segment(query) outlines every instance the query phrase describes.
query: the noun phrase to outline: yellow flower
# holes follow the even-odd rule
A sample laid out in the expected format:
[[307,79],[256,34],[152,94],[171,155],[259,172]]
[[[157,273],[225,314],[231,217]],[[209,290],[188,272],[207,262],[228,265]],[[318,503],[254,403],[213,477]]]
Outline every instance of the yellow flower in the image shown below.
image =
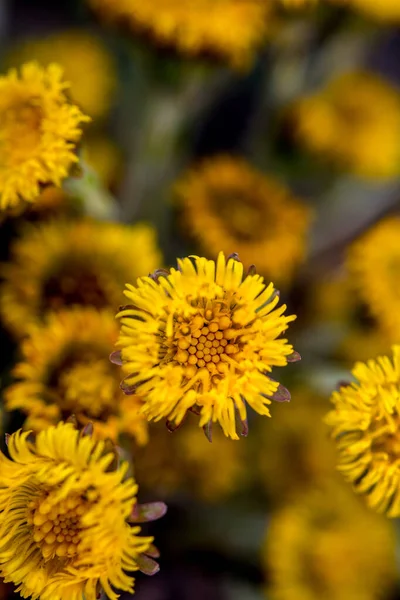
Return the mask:
[[114,93],[116,78],[116,67],[112,56],[98,37],[85,30],[78,29],[54,33],[43,38],[28,40],[14,47],[9,54],[7,61],[13,65],[19,65],[29,60],[35,60],[44,66],[48,66],[51,62],[56,62],[63,68],[66,80],[70,82],[70,93],[74,102],[86,113],[96,120],[102,117],[108,112]]
[[112,312],[98,312],[90,307],[61,312],[50,316],[45,327],[38,327],[23,343],[21,348],[22,360],[15,368],[13,374],[18,381],[6,391],[5,397],[7,410],[21,409],[28,417],[24,428],[39,430],[56,423],[72,414],[76,416],[79,425],[85,426],[90,420],[94,425],[95,436],[117,440],[121,432],[126,432],[134,436],[139,444],[147,443],[147,420],[139,414],[140,400],[135,396],[125,396],[119,388],[119,369],[109,361],[109,355],[118,337],[118,326]]
[[366,500],[369,506],[380,512],[384,512],[390,517],[400,516],[400,438],[399,434],[400,412],[400,346],[394,345],[393,350],[393,360],[384,355],[366,363],[357,362],[351,373],[356,381],[342,387],[331,396],[335,408],[326,416],[326,422],[332,427],[332,437],[337,441],[339,469],[347,480],[353,483],[355,491],[366,496]]
[[32,62],[22,66],[20,76],[14,68],[5,76],[0,77],[0,206],[1,210],[18,205],[21,201],[34,202],[39,195],[42,186],[50,184],[60,186],[78,159],[75,152],[77,143],[81,136],[81,124],[89,120],[77,107],[68,102],[65,92],[69,85],[62,81],[63,70],[59,65],[53,64],[44,69]]
[[133,577],[125,573],[138,570],[140,554],[147,551],[153,538],[139,537],[140,527],[130,527],[127,521],[136,503],[137,486],[132,479],[126,479],[128,463],[123,462],[118,470],[109,470],[114,458],[113,452],[106,454],[104,442],[96,442],[87,436],[81,437],[71,424],[61,424],[39,432],[34,442],[29,434],[19,431],[10,437],[8,444],[11,460],[0,453],[0,509],[1,513],[0,536],[0,575],[17,585],[22,597],[32,596],[44,600],[96,600],[100,585],[111,600],[119,598],[111,587],[133,593]]
[[306,240],[311,214],[310,209],[291,195],[290,191],[274,178],[266,176],[254,169],[243,160],[227,156],[219,156],[208,160],[198,167],[190,171],[176,184],[175,191],[178,202],[182,206],[184,225],[191,230],[206,251],[214,255],[221,249],[228,254],[235,249],[246,264],[256,263],[259,271],[279,283],[287,283],[293,275],[295,269],[303,259],[306,251]]
[[242,263],[234,257],[226,260],[224,254],[220,252],[217,262],[198,257],[178,259],[178,268],[139,279],[136,287],[128,285],[125,294],[133,302],[118,314],[122,322],[119,344],[124,371],[128,374],[123,384],[127,391],[136,390],[144,399],[143,413],[151,420],[159,420],[164,417],[176,424],[180,423],[189,409],[200,413],[200,426],[211,427],[212,422],[219,422],[226,436],[238,439],[235,424],[236,415],[242,422],[246,420],[246,401],[257,413],[269,416],[268,406],[275,394],[281,394],[281,386],[268,376],[273,366],[285,366],[289,360],[298,359],[286,339],[279,338],[295,316],[284,316],[286,305],[276,308],[279,298],[272,284],[266,285],[262,277],[252,273],[245,275]]
[[333,80],[321,91],[302,99],[294,106],[293,111],[297,138],[307,149],[332,162],[341,168],[358,175],[369,178],[386,178],[395,176],[399,173],[400,157],[400,96],[398,90],[375,74],[364,72],[356,72],[342,75]]
[[349,490],[334,483],[328,482],[319,489],[315,489],[302,494],[292,503],[274,514],[269,527],[263,552],[263,559],[270,578],[268,597],[272,600],[346,600],[377,600],[393,589],[396,580],[395,537],[391,522],[367,510]]
[[387,329],[388,333],[392,333],[392,339],[398,339],[400,330],[400,291],[398,285],[400,258],[400,217],[394,216],[384,219],[374,226],[350,247],[348,258],[348,266],[354,286],[374,317]]
[[328,427],[321,422],[327,410],[328,400],[322,397],[313,390],[303,387],[291,390],[292,402],[289,410],[285,410],[285,406],[279,405],[275,406],[274,417],[266,430],[265,422],[260,422],[252,437],[253,447],[251,457],[248,462],[256,467],[257,480],[264,488],[269,500],[273,502],[274,506],[280,505],[301,491],[328,476],[335,470],[335,446],[328,436]]
[[344,4],[353,8],[376,20],[386,22],[400,22],[400,5],[398,0],[330,0],[336,4]]
[[147,3],[140,0],[88,0],[90,5],[107,20],[117,22],[124,22],[134,30],[142,34],[150,33],[160,45],[176,47],[182,53],[189,56],[202,54],[214,56],[227,62],[234,67],[243,68],[250,64],[258,47],[262,45],[267,33],[269,17],[272,11],[272,3],[258,0],[153,0]]
[[[134,461],[135,475],[141,483],[141,488],[150,490],[163,497],[184,492],[208,502],[218,502],[228,497],[238,490],[243,488],[246,471],[244,464],[244,449],[242,444],[233,444],[223,434],[221,430],[216,430],[213,434],[212,444],[205,443],[204,437],[198,427],[191,422],[185,423],[183,428],[171,434],[164,424],[155,424],[150,427],[149,434],[150,439],[148,446],[134,449]],[[216,457],[218,457],[218,468],[216,468]]]
[[47,223],[27,228],[23,236],[15,241],[12,248],[10,261],[1,268],[5,280],[0,293],[0,307],[4,322],[8,324],[17,336],[25,335],[32,324],[43,322],[47,313],[74,306],[88,306],[115,311],[123,300],[122,289],[126,281],[153,270],[160,260],[160,254],[156,244],[155,230],[151,227],[140,223],[131,227],[108,223],[101,223],[87,220],[76,222],[66,221]]

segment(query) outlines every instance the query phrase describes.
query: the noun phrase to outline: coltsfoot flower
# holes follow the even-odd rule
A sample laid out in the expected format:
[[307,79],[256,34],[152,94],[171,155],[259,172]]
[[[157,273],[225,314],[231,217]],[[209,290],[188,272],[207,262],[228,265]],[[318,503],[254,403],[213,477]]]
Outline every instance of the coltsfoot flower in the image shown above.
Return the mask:
[[235,248],[245,264],[257,263],[258,271],[279,284],[290,281],[296,268],[303,261],[306,251],[306,240],[311,218],[311,210],[306,204],[295,198],[281,182],[256,170],[243,159],[222,155],[209,159],[182,176],[175,186],[174,190],[178,203],[182,209],[184,226],[189,229],[199,241],[203,250],[212,255],[216,255],[220,249],[229,254],[231,248]]
[[381,179],[394,177],[399,174],[400,156],[400,95],[398,89],[377,75],[363,71],[344,74],[331,80],[322,90],[301,99],[294,105],[292,114],[295,125],[295,136],[305,148],[341,169],[363,177]]
[[113,312],[123,299],[122,288],[129,279],[153,271],[161,259],[156,240],[156,231],[150,226],[141,223],[130,227],[117,224],[84,220],[78,222],[63,220],[28,227],[12,246],[10,261],[2,266],[3,283],[0,295],[0,310],[4,321],[18,337],[26,335],[31,325],[43,323],[49,313],[78,306],[91,306],[101,310],[107,309]]
[[22,202],[34,202],[39,195],[43,186],[51,184],[60,186],[78,160],[76,153],[76,146],[80,139],[82,124],[89,120],[77,107],[69,102],[65,92],[69,85],[63,81],[63,69],[55,63],[43,69],[35,61],[22,65],[20,74],[13,68],[6,75],[0,77],[0,204],[2,210],[14,207]]
[[8,56],[8,62],[15,66],[30,60],[35,60],[45,67],[54,62],[62,67],[66,80],[70,82],[70,88],[69,92],[73,100],[84,112],[97,121],[108,113],[113,98],[116,81],[116,67],[113,58],[100,38],[87,30],[72,29],[54,33],[37,39],[30,39],[13,47]]
[[400,219],[397,215],[384,219],[375,225],[351,245],[349,249],[347,262],[353,285],[373,316],[385,329],[394,341],[398,340],[400,332],[400,298],[398,284],[398,268],[400,264]]
[[93,308],[87,307],[51,314],[45,326],[38,326],[23,342],[21,348],[21,362],[15,366],[13,373],[17,381],[6,390],[5,403],[8,410],[19,409],[28,416],[24,428],[38,431],[69,417],[73,413],[81,427],[93,423],[95,437],[113,439],[116,443],[122,432],[131,434],[139,445],[147,442],[147,420],[139,412],[141,404],[139,397],[124,395],[119,386],[119,369],[109,361],[109,353],[118,339],[118,325],[113,314],[108,311],[100,312]]
[[88,0],[90,5],[109,21],[125,23],[136,32],[143,34],[151,34],[159,44],[176,47],[182,53],[190,56],[202,54],[215,56],[236,67],[242,68],[252,62],[256,51],[262,44],[266,37],[273,3],[256,0],[154,0],[147,2],[140,0]]
[[274,512],[268,528],[263,554],[263,559],[269,578],[268,597],[272,600],[358,600],[377,600],[393,589],[396,579],[396,538],[391,522],[367,509],[349,489],[340,486],[335,482],[327,481],[318,488],[308,490],[282,509]]
[[113,452],[106,452],[104,442],[97,442],[88,436],[83,436],[70,424],[61,423],[42,431],[33,440],[30,433],[19,431],[9,437],[8,446],[11,460],[0,453],[0,575],[15,584],[22,597],[46,600],[95,600],[101,587],[111,600],[116,600],[118,596],[114,589],[133,593],[134,579],[130,573],[138,570],[141,558],[151,547],[152,537],[139,537],[140,527],[130,525],[128,521],[137,508],[136,497],[138,488],[133,479],[126,478],[128,463],[122,462],[117,469],[111,467],[116,458]]
[[400,516],[400,345],[394,345],[393,350],[393,357],[382,356],[364,363],[357,363],[351,373],[356,381],[340,387],[339,391],[333,392],[332,399],[335,408],[326,416],[326,421],[332,429],[332,437],[337,441],[339,468],[348,482],[352,482],[356,492],[364,495],[369,506],[378,511],[386,513],[390,517]]
[[118,345],[121,349],[112,359],[122,364],[127,375],[121,387],[128,392],[136,391],[144,400],[143,411],[150,421],[166,418],[176,426],[180,424],[189,409],[200,414],[200,426],[205,426],[208,433],[212,423],[219,422],[226,436],[238,439],[235,421],[240,421],[241,434],[246,433],[246,402],[260,415],[269,415],[270,399],[289,400],[291,395],[269,376],[273,366],[285,366],[290,360],[298,360],[299,356],[281,335],[296,316],[285,316],[285,304],[277,308],[279,297],[272,283],[266,285],[262,277],[251,271],[245,275],[243,265],[235,255],[227,259],[221,252],[216,262],[195,256],[178,260],[178,269],[157,272],[152,276],[139,278],[136,286],[128,285],[125,294],[133,304],[122,308],[118,316],[121,320],[121,332]]

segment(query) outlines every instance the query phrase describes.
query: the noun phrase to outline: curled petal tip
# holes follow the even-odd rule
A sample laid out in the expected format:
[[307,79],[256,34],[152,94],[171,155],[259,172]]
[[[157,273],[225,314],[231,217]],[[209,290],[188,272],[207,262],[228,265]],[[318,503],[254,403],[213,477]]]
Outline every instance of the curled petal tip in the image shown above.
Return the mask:
[[119,366],[122,366],[123,362],[122,363],[121,351],[114,351],[109,355],[109,359],[111,362],[112,363]]
[[136,561],[140,571],[148,576],[152,576],[156,574],[160,569],[160,568],[157,562],[151,558],[143,554],[137,556]]
[[297,362],[301,360],[301,356],[298,352],[294,351],[294,352],[286,357],[288,363],[292,363]]
[[168,508],[165,503],[160,501],[161,502],[153,502],[141,504],[135,504],[133,509],[129,518],[130,521],[136,523],[141,523],[154,521],[159,519],[163,517],[167,512]]
[[212,443],[212,420],[210,420],[207,424],[203,426],[203,430],[206,437],[209,442]]
[[271,400],[273,400],[277,402],[289,402],[291,399],[291,395],[289,391],[289,390],[282,385],[280,383],[275,393],[271,396],[270,395]]

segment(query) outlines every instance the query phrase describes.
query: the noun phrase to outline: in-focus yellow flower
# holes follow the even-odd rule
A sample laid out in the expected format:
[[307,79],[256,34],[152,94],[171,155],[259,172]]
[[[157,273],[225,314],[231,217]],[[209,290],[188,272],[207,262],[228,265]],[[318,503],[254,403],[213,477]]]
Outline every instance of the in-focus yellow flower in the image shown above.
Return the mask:
[[329,0],[335,4],[340,4],[349,6],[355,10],[359,11],[367,16],[377,20],[390,23],[393,22],[400,22],[400,5],[398,0]]
[[248,463],[256,467],[257,482],[262,485],[269,500],[276,506],[281,506],[283,501],[290,499],[303,490],[309,488],[317,482],[331,475],[336,466],[335,445],[328,437],[329,429],[322,421],[329,405],[328,400],[311,389],[301,387],[291,391],[292,399],[290,410],[281,405],[275,406],[274,417],[268,425],[268,431],[263,421],[259,421],[251,440],[253,447]]
[[293,275],[295,269],[304,258],[306,249],[306,238],[310,222],[311,210],[304,204],[292,196],[291,192],[278,181],[259,172],[243,160],[227,156],[220,156],[206,160],[203,164],[184,175],[175,187],[177,199],[182,208],[184,226],[190,230],[199,241],[203,249],[211,255],[216,255],[221,248],[227,255],[235,249],[246,264],[256,263],[259,272],[278,283],[287,283]]
[[330,161],[339,167],[362,177],[375,178],[386,178],[396,176],[400,169],[400,96],[397,89],[377,75],[365,72],[356,72],[342,75],[329,82],[325,88],[318,92],[302,99],[294,106],[292,114],[294,119],[297,138],[307,149]]
[[400,329],[400,289],[399,285],[400,259],[400,217],[394,216],[384,219],[375,225],[350,247],[348,257],[348,266],[354,286],[374,317],[385,327],[389,334],[392,333],[394,340],[399,339]]
[[2,273],[5,279],[0,292],[0,308],[4,322],[19,336],[26,334],[31,324],[42,323],[48,313],[73,306],[92,306],[98,309],[111,309],[114,313],[123,300],[122,288],[126,282],[142,274],[151,272],[160,261],[160,253],[156,244],[156,234],[151,226],[140,224],[131,227],[109,223],[103,223],[87,220],[76,222],[60,221],[27,227],[23,236],[15,241],[12,247],[10,261],[2,266]]
[[98,36],[94,35],[87,30],[76,29],[54,33],[43,38],[28,40],[12,49],[8,57],[8,62],[15,66],[30,60],[35,60],[45,67],[54,61],[63,68],[66,80],[70,82],[70,93],[73,100],[82,110],[96,120],[102,117],[108,112],[114,93],[116,78],[116,67],[112,56],[108,51]]
[[182,53],[190,56],[197,55],[211,55],[223,60],[235,67],[244,68],[252,62],[255,52],[265,39],[268,28],[268,23],[273,7],[272,3],[258,0],[153,0],[147,3],[140,0],[88,0],[90,5],[108,21],[123,22],[135,31],[144,34],[150,33],[160,45],[175,46]]
[[[242,444],[233,444],[225,437],[220,429],[214,430],[212,444],[205,443],[204,437],[196,424],[191,420],[178,431],[171,434],[164,424],[155,424],[150,426],[149,433],[150,440],[148,446],[134,449],[134,464],[135,474],[141,485],[141,489],[146,489],[163,498],[168,495],[185,493],[208,502],[218,502],[228,497],[238,490],[243,488],[246,478],[244,448]],[[218,461],[218,466],[216,469],[216,456]]]
[[150,420],[168,419],[176,424],[180,423],[189,409],[200,414],[200,426],[211,427],[213,422],[219,422],[226,436],[238,439],[235,420],[246,421],[246,402],[259,414],[270,416],[268,407],[272,397],[282,394],[282,387],[268,376],[274,366],[285,366],[288,361],[299,358],[285,339],[279,337],[296,317],[283,315],[286,305],[277,308],[279,297],[272,283],[267,286],[262,277],[251,272],[245,275],[243,265],[236,257],[225,259],[224,253],[220,253],[216,262],[195,256],[178,260],[178,268],[138,279],[137,286],[128,285],[125,294],[132,303],[118,314],[121,319],[120,356],[126,376],[123,385],[127,391],[136,390],[144,399],[143,411]]
[[19,409],[28,415],[25,428],[37,431],[75,414],[79,425],[84,426],[90,421],[94,426],[94,432],[97,437],[110,438],[117,442],[120,433],[125,432],[134,436],[139,444],[147,442],[147,421],[139,412],[141,404],[137,396],[125,396],[119,388],[119,369],[109,361],[109,355],[118,337],[118,326],[112,312],[99,312],[92,308],[80,308],[61,312],[50,316],[46,326],[37,328],[22,344],[22,360],[15,368],[13,374],[18,381],[7,390],[5,396],[7,410]]
[[305,492],[292,503],[274,514],[269,525],[263,556],[270,582],[267,596],[273,600],[368,600],[377,600],[393,589],[396,580],[395,535],[391,522],[365,508],[351,491],[334,483],[326,483],[321,488]]
[[114,453],[106,453],[104,443],[95,441],[88,436],[81,437],[71,424],[61,424],[39,432],[34,442],[29,434],[19,431],[10,437],[8,444],[11,461],[0,453],[1,478],[0,483],[0,573],[6,580],[15,583],[23,598],[31,596],[45,600],[96,600],[100,585],[111,600],[119,598],[112,588],[133,593],[133,578],[125,572],[137,571],[140,554],[148,550],[152,538],[139,536],[140,528],[130,526],[127,521],[136,503],[137,486],[132,479],[126,479],[128,463],[123,462],[117,470],[109,469],[115,457]]
[[10,70],[7,75],[0,77],[0,208],[4,210],[25,201],[34,202],[39,195],[42,187],[51,184],[59,186],[68,175],[73,165],[77,162],[76,145],[81,136],[81,124],[89,120],[75,105],[70,104],[65,93],[69,85],[63,81],[63,70],[58,64],[51,64],[46,68],[42,68],[36,63],[32,62],[22,65],[20,74],[14,69]]
[[384,355],[366,363],[357,362],[351,373],[356,381],[340,387],[339,391],[333,392],[332,399],[335,408],[326,416],[326,422],[332,427],[332,436],[336,441],[338,451],[339,469],[347,480],[353,483],[355,491],[365,496],[369,506],[380,512],[384,512],[390,517],[400,516],[400,346],[394,345],[393,350],[393,360]]

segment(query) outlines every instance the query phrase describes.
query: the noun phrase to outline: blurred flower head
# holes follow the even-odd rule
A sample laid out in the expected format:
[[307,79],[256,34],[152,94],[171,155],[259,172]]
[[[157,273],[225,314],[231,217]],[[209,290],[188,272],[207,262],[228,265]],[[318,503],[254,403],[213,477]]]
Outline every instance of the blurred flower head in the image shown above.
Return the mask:
[[86,30],[76,30],[53,33],[43,38],[28,40],[15,46],[8,55],[8,62],[14,65],[18,65],[30,60],[37,60],[40,64],[47,66],[53,62],[57,62],[63,69],[66,80],[70,82],[69,92],[73,100],[84,112],[97,121],[108,113],[113,98],[116,82],[116,66],[113,58],[99,37]]
[[398,0],[329,0],[333,3],[349,6],[355,10],[359,11],[367,16],[377,20],[377,21],[390,23],[393,22],[400,22],[400,5]]
[[8,446],[11,460],[0,453],[0,466],[2,475],[0,483],[0,508],[2,517],[0,527],[0,574],[17,585],[17,589],[24,598],[31,596],[45,600],[79,599],[96,600],[101,587],[111,600],[117,600],[118,596],[112,588],[133,592],[133,576],[126,573],[138,570],[137,560],[148,548],[153,538],[139,537],[140,527],[130,527],[127,521],[133,510],[136,502],[137,486],[131,478],[126,478],[129,463],[122,463],[117,470],[110,467],[116,457],[113,452],[106,453],[104,443],[95,441],[88,436],[81,437],[71,424],[61,423],[38,433],[33,441],[29,433],[18,431],[9,438]]
[[266,285],[262,277],[252,273],[244,274],[243,264],[235,257],[226,259],[221,252],[216,262],[198,257],[178,259],[178,269],[173,268],[168,272],[158,272],[153,276],[140,278],[136,286],[128,285],[125,294],[132,303],[120,311],[121,331],[118,345],[121,349],[120,357],[126,377],[122,385],[128,392],[134,389],[144,398],[143,411],[150,420],[168,419],[179,426],[189,409],[200,414],[200,426],[210,427],[215,421],[220,424],[226,436],[237,439],[237,420],[246,428],[246,402],[259,414],[269,415],[268,406],[275,395],[280,392],[279,384],[268,376],[274,366],[285,366],[293,354],[293,347],[280,337],[295,316],[284,316],[285,304],[277,308],[279,298],[272,284]]
[[364,363],[357,363],[352,371],[355,382],[342,385],[338,391],[332,393],[332,402],[335,408],[326,416],[326,421],[332,430],[332,436],[336,441],[338,452],[339,469],[347,480],[353,483],[354,489],[359,493],[364,495],[369,506],[378,511],[386,513],[390,517],[400,516],[400,438],[399,434],[400,404],[400,346],[393,346],[393,358],[382,356]]
[[78,160],[76,153],[76,146],[81,136],[81,125],[88,120],[79,109],[68,101],[65,91],[69,85],[63,81],[63,69],[55,63],[43,68],[33,61],[21,67],[20,73],[13,69],[0,79],[0,206],[2,210],[14,207],[22,202],[35,202],[43,186],[51,184],[61,186],[62,181],[68,176],[73,166]]
[[223,500],[242,488],[245,480],[246,468],[244,462],[244,449],[242,444],[233,444],[223,435],[222,431],[218,429],[213,432],[212,444],[207,443],[197,425],[191,419],[189,423],[185,423],[182,428],[171,434],[164,424],[151,425],[149,429],[149,444],[145,447],[134,449],[134,466],[136,477],[140,481],[142,489],[150,490],[155,494],[164,496],[185,492],[188,496],[193,496],[207,502],[217,502]]
[[345,170],[366,178],[387,178],[396,176],[400,169],[400,95],[396,88],[378,76],[367,72],[354,72],[344,74],[332,80],[320,91],[299,100],[294,106],[292,112],[297,139],[305,148]]
[[400,261],[400,217],[394,216],[384,219],[376,224],[350,246],[348,253],[348,266],[354,285],[363,301],[368,307],[374,317],[381,323],[393,340],[397,341],[400,330],[400,290],[399,283]]
[[131,227],[116,224],[84,220],[76,222],[56,221],[26,228],[21,238],[16,240],[12,247],[10,261],[2,266],[4,281],[1,289],[0,308],[4,321],[17,336],[25,335],[32,324],[43,322],[48,313],[76,306],[92,306],[98,309],[108,309],[114,313],[123,300],[122,290],[125,282],[153,270],[160,260],[155,231],[150,225],[138,224]]
[[37,327],[23,342],[21,349],[22,359],[15,367],[13,374],[18,381],[6,390],[5,402],[8,409],[20,409],[28,416],[24,427],[38,431],[74,414],[80,427],[93,422],[95,437],[100,438],[109,438],[117,442],[121,432],[130,433],[140,445],[147,441],[147,421],[139,412],[141,404],[137,396],[125,396],[119,388],[119,369],[109,361],[109,355],[118,337],[118,325],[112,312],[99,312],[92,308],[87,307],[54,314],[50,316],[46,325]]
[[311,209],[295,198],[283,184],[271,177],[263,175],[243,160],[227,156],[219,156],[210,159],[182,176],[175,186],[175,194],[183,212],[184,226],[188,228],[199,241],[203,249],[210,255],[216,255],[221,248],[227,255],[235,250],[246,264],[255,264],[258,271],[279,284],[289,282],[296,268],[304,258],[306,250],[306,238],[310,223]]
[[207,55],[220,59],[234,67],[242,68],[247,66],[253,61],[256,50],[261,46],[266,37],[268,26],[273,7],[273,3],[256,0],[153,0],[147,3],[140,0],[88,0],[89,4],[107,21],[126,23],[134,32],[151,35],[160,46],[172,46],[182,53],[189,56]]
[[273,600],[321,600],[377,600],[390,590],[396,579],[395,542],[394,532],[389,521],[367,510],[347,488],[341,487],[336,483],[327,483],[319,489],[309,490],[298,497],[295,501],[273,515],[267,534],[264,550],[265,565],[271,579],[267,597]]

